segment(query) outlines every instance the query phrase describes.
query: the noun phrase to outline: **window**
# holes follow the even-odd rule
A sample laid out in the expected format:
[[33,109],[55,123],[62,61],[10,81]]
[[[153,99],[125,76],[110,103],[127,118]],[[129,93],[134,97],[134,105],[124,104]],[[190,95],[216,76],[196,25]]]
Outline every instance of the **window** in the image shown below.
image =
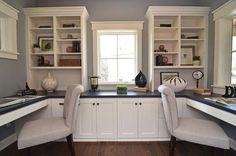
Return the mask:
[[100,76],[100,84],[116,84],[120,83],[129,84],[134,84],[134,79],[136,75],[141,68],[141,56],[140,58],[141,50],[141,38],[142,22],[124,22],[120,23],[116,22],[93,22],[94,38],[94,74]]
[[18,11],[1,0],[0,1],[0,58],[17,59],[17,54],[18,56],[17,49],[17,42],[16,27],[16,23],[18,16]]
[[232,38],[232,56],[231,61],[232,59],[231,70],[231,84],[236,84],[236,19],[233,19]]

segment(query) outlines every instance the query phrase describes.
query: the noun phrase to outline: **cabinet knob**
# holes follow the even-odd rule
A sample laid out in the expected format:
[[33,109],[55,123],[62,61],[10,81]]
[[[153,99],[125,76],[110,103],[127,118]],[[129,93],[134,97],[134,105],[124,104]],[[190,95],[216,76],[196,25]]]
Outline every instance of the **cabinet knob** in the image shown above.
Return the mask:
[[63,106],[65,104],[63,103],[59,103],[60,106]]
[[99,103],[97,103],[97,106],[99,106]]
[[93,106],[95,106],[95,103],[93,103]]
[[137,105],[137,102],[134,104]]
[[142,105],[141,101],[139,104],[140,105]]

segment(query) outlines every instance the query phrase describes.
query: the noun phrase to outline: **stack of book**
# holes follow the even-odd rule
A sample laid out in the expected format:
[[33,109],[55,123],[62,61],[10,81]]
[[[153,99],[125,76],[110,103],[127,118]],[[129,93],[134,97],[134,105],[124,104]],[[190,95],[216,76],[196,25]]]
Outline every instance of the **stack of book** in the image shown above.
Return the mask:
[[136,87],[138,86],[134,87],[134,91],[141,92],[147,92],[148,89],[145,87]]
[[236,105],[236,98],[230,98],[216,97],[211,97],[209,98],[204,98],[207,100],[213,101],[218,103],[230,106],[235,105]]
[[194,93],[202,95],[211,95],[211,91],[208,89],[198,88],[196,88],[192,90]]

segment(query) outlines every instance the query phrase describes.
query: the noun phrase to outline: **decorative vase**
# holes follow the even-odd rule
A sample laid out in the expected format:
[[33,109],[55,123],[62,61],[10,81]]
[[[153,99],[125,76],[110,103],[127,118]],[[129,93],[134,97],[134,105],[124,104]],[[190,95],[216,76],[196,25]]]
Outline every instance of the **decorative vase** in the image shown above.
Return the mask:
[[40,53],[41,49],[37,47],[34,47],[33,49],[33,53]]
[[169,79],[163,81],[163,84],[170,87],[171,88],[176,92],[179,92],[185,89],[187,85],[187,84],[186,80],[183,79],[179,77],[175,76],[176,77],[173,77]]
[[136,86],[141,87],[145,87],[147,82],[147,80],[145,76],[141,71],[141,69],[139,73],[135,78],[135,82]]
[[41,82],[41,84],[42,88],[48,92],[52,92],[55,91],[56,88],[58,84],[57,80],[53,77],[52,76],[50,72],[49,72],[47,76],[47,77],[44,78]]

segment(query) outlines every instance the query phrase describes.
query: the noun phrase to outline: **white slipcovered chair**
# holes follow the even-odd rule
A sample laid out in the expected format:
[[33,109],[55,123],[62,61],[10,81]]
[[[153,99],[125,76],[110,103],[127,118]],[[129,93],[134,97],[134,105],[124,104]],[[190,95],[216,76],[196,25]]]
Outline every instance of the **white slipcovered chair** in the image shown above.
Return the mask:
[[171,139],[170,146],[169,155],[172,156],[174,155],[174,151],[176,138],[186,141],[190,142],[209,146],[224,149],[224,154],[226,154],[227,150],[230,148],[229,139],[221,127],[215,123],[211,121],[207,120],[191,118],[186,118],[178,117],[177,107],[175,95],[174,91],[170,88],[166,86],[162,85],[160,86],[159,86],[158,90],[161,94],[165,118],[168,130],[171,135]]
[[63,117],[55,117],[51,118],[32,121],[25,123],[19,134],[18,139],[18,149],[23,149],[27,148],[27,154],[30,155],[30,152],[29,147],[53,141],[64,138],[66,138],[72,156],[75,156],[75,151],[73,145],[73,139],[72,132],[76,117],[78,103],[79,105],[80,94],[83,90],[83,86],[77,84],[68,86],[66,93],[64,104],[64,108]]

